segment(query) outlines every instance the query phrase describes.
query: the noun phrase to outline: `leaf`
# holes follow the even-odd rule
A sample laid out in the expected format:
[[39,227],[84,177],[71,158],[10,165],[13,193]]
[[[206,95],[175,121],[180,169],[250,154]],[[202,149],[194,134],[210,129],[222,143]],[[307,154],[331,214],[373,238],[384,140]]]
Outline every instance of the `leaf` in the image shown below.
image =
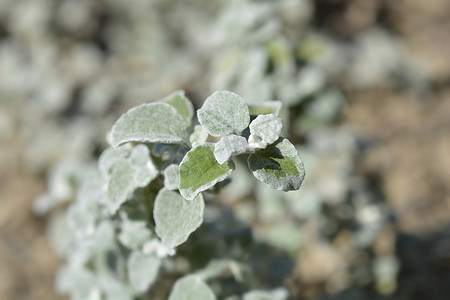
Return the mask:
[[193,200],[199,193],[213,186],[218,182],[222,181],[228,177],[235,167],[234,162],[230,161],[223,164],[218,163],[214,155],[214,144],[207,143],[195,147],[188,152],[183,159],[180,165],[180,192],[183,197],[189,200]]
[[202,195],[197,196],[193,201],[189,201],[183,198],[179,193],[165,189],[159,191],[155,201],[153,212],[156,226],[155,230],[157,234],[161,239],[164,245],[171,249],[185,242],[190,234],[196,230],[203,223],[204,201]]
[[170,190],[174,190],[178,189],[180,180],[179,167],[177,164],[170,164],[164,171],[164,185],[166,189]]
[[259,149],[263,149],[267,147],[267,145],[273,144],[280,136],[282,128],[282,120],[278,117],[273,114],[264,114],[258,116],[253,120],[249,126],[251,134],[249,138],[249,145],[254,148]]
[[288,293],[286,289],[282,288],[279,288],[274,290],[268,291],[256,290],[248,292],[243,296],[243,300],[286,300],[288,297]]
[[190,126],[194,112],[193,106],[191,102],[185,95],[185,91],[181,90],[177,91],[176,91],[163,99],[161,100],[168,104],[172,106],[176,109],[177,113],[183,117],[185,124],[186,128]]
[[155,280],[157,276],[161,263],[161,259],[153,255],[145,254],[138,251],[133,251],[129,257],[127,262],[128,278],[131,285],[136,291],[141,293],[146,291],[149,287]]
[[135,293],[131,287],[118,279],[113,277],[112,274],[102,274],[96,276],[100,278],[99,279],[100,287],[104,294],[106,300],[133,300]]
[[198,277],[194,275],[190,275],[177,280],[169,296],[169,300],[215,300],[216,298],[214,294],[207,284]]
[[134,170],[134,182],[137,187],[141,187],[145,186],[152,180],[158,176],[159,172],[153,163],[150,157],[150,152],[147,146],[143,145],[136,145],[132,150],[130,156],[128,160],[133,168]]
[[57,275],[56,282],[56,288],[58,292],[66,293],[70,293],[77,296],[81,299],[87,299],[92,290],[96,288],[98,284],[97,279],[94,273],[90,270],[88,270],[80,266],[64,265],[59,271]]
[[115,148],[111,147],[108,148],[103,151],[99,158],[99,169],[103,177],[103,178],[107,178],[112,168],[117,161],[123,160],[127,158],[129,156],[131,149],[130,145],[126,144]]
[[195,147],[195,146],[203,143],[206,142],[207,139],[209,135],[207,131],[200,125],[196,125],[191,135],[190,136],[189,140],[193,147]]
[[127,142],[154,143],[183,144],[187,138],[185,130],[186,126],[183,118],[174,107],[166,103],[147,103],[131,109],[121,116],[112,127],[112,145],[116,147]]
[[255,177],[270,187],[274,189],[286,191],[295,190],[299,189],[304,178],[305,173],[303,164],[294,146],[286,139],[280,138],[277,142],[269,146],[265,149],[257,151],[249,156],[248,161],[248,165]]
[[110,209],[110,213],[115,213],[122,203],[124,203],[129,195],[135,188],[133,172],[134,172],[134,169],[128,161],[120,161],[114,166],[110,181],[108,183],[107,189],[108,197],[109,201],[108,202]]
[[158,171],[151,160],[149,151],[147,146],[143,145],[138,145],[132,149],[129,157],[124,160],[119,160],[113,165],[109,180],[108,181],[107,190],[110,212],[115,213],[122,203],[124,203],[136,188],[140,187],[144,187],[150,183],[154,179],[158,176]]
[[283,104],[279,101],[266,101],[262,102],[259,102],[247,103],[249,108],[249,112],[251,116],[256,116],[262,114],[273,114],[277,116],[279,115],[282,105]]
[[205,281],[217,278],[223,275],[227,275],[232,274],[237,281],[241,281],[243,279],[243,275],[244,267],[238,263],[232,260],[226,259],[212,259],[208,264],[208,265],[199,271],[198,270],[195,274]]
[[131,249],[137,249],[142,246],[148,241],[150,240],[152,235],[150,230],[147,226],[145,221],[134,221],[125,219],[121,224],[121,231],[118,237],[119,241],[125,246]]
[[201,125],[213,136],[224,136],[232,134],[240,135],[243,130],[247,127],[250,121],[249,111],[244,99],[240,96],[234,93],[227,91],[222,91],[214,93],[206,99],[201,109],[198,110],[198,118]]
[[220,141],[215,144],[214,155],[218,163],[222,164],[226,162],[233,156],[246,153],[253,153],[254,151],[248,144],[245,138],[241,136],[230,135],[228,136],[222,137]]

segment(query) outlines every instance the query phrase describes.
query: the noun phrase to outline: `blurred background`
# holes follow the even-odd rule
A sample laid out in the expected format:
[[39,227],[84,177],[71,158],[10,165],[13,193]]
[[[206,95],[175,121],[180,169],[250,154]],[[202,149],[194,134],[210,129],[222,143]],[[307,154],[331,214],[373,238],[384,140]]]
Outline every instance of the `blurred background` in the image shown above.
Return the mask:
[[68,299],[54,292],[54,278],[61,259],[50,245],[52,213],[50,209],[36,209],[36,198],[44,193],[65,194],[55,179],[67,164],[94,161],[107,145],[105,135],[119,116],[133,106],[161,98],[178,89],[184,89],[197,108],[215,90],[231,90],[254,102],[276,99],[282,101],[285,133],[296,145],[305,164],[307,178],[299,192],[283,194],[267,191],[262,186],[245,184],[248,174],[236,174],[235,180],[221,194],[220,201],[234,212],[239,220],[252,225],[255,237],[286,254],[292,262],[283,278],[276,278],[289,288],[292,299],[450,299],[450,2],[446,0],[284,0],[274,1],[240,0],[18,0],[0,0],[0,299]]

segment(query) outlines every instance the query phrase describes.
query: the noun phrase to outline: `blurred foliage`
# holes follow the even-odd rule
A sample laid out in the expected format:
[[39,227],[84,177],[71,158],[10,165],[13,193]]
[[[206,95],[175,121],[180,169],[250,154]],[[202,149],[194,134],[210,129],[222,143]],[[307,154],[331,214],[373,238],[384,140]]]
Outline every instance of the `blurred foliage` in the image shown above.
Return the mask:
[[[47,237],[61,256],[69,242],[64,232],[69,227],[68,214],[76,221],[78,213],[94,221],[79,230],[87,232],[97,225],[95,216],[102,213],[76,202],[78,186],[89,184],[98,167],[93,162],[107,145],[105,135],[115,119],[128,108],[159,98],[178,89],[185,89],[197,108],[213,90],[230,89],[254,103],[276,99],[283,102],[284,135],[294,141],[304,161],[307,175],[300,191],[286,194],[265,189],[262,185],[249,182],[242,162],[238,162],[235,175],[205,212],[205,226],[178,250],[188,261],[180,260],[169,266],[182,274],[188,269],[201,270],[209,259],[244,259],[258,271],[259,288],[270,289],[282,285],[288,288],[291,299],[448,299],[448,230],[427,225],[435,219],[442,220],[441,226],[448,226],[448,215],[427,217],[419,208],[437,190],[445,191],[446,173],[437,167],[429,171],[426,165],[434,155],[427,155],[417,163],[418,154],[406,159],[406,153],[414,153],[422,144],[408,143],[401,149],[393,141],[394,162],[383,160],[390,147],[369,162],[369,171],[361,170],[361,159],[374,144],[394,140],[406,130],[395,126],[408,104],[396,108],[384,91],[390,89],[400,93],[417,95],[419,112],[431,104],[425,100],[447,86],[449,73],[448,5],[445,0],[421,1],[380,1],[286,0],[276,1],[138,0],[131,3],[118,0],[30,0],[16,1],[0,0],[0,143],[5,152],[16,152],[24,169],[33,174],[48,174],[48,191],[33,204],[36,213],[50,213]],[[361,94],[370,89],[381,91],[373,96],[375,105],[359,122],[374,132],[370,141],[364,140],[349,126],[342,122],[342,111],[348,108],[347,92]],[[385,183],[377,176],[390,164],[396,167],[415,165],[424,172],[409,180],[399,171],[388,176]],[[421,114],[408,110],[407,114],[420,118],[428,129],[424,134],[438,134],[448,123],[430,120],[440,113]],[[225,276],[212,288],[227,287],[222,293],[229,295],[242,292],[233,276]],[[401,204],[413,211],[413,221],[405,224]],[[434,153],[447,153],[446,131],[442,131],[440,147]],[[177,278],[154,284],[167,292]],[[150,288],[149,297],[162,300],[167,297]],[[419,224],[426,237],[414,234],[412,222]],[[433,189],[422,188],[419,183],[431,178]],[[444,118],[449,105],[440,105],[438,109]],[[393,184],[405,186],[401,193],[394,193]],[[10,161],[2,158],[0,167],[6,171]],[[102,284],[109,286],[117,283],[105,279]],[[352,107],[349,120],[359,112]],[[389,121],[374,123],[375,115],[380,119]],[[413,117],[407,124],[421,123]],[[420,198],[410,206],[409,198]],[[434,164],[445,166],[448,159]],[[394,202],[399,198],[407,204]]]

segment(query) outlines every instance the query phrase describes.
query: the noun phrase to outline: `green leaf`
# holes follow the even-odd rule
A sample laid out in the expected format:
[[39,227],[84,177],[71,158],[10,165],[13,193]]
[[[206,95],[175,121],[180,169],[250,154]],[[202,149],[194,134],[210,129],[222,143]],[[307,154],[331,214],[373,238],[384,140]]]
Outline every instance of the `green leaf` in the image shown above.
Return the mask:
[[161,100],[168,104],[169,104],[175,108],[178,114],[182,116],[184,120],[186,128],[190,126],[194,112],[193,106],[190,100],[185,96],[185,92],[182,90],[178,90],[180,91],[176,91],[163,99]]
[[303,164],[294,146],[286,139],[280,138],[277,142],[269,146],[265,149],[257,151],[249,156],[248,161],[248,165],[255,177],[270,187],[274,189],[286,191],[295,190],[299,189],[304,178],[305,173]]
[[179,167],[177,164],[170,164],[164,171],[164,185],[166,189],[170,190],[174,190],[178,189],[180,180]]
[[249,111],[250,115],[252,116],[256,116],[262,114],[273,114],[277,116],[279,115],[282,105],[283,104],[279,101],[266,101],[262,102],[258,102],[248,103]]
[[224,136],[232,134],[240,135],[243,130],[247,127],[250,121],[249,111],[244,99],[240,96],[234,93],[227,91],[222,91],[214,93],[206,99],[201,109],[198,110],[198,118],[201,125],[213,136]]
[[207,139],[209,135],[207,131],[200,125],[196,125],[191,135],[190,136],[189,140],[193,147],[195,147],[195,146],[203,143],[206,142]]
[[180,192],[183,197],[189,200],[193,200],[199,193],[213,186],[218,182],[222,181],[228,177],[235,167],[234,162],[230,161],[223,164],[218,163],[214,155],[214,144],[207,143],[195,147],[188,152],[183,159],[180,165]]
[[218,163],[222,164],[226,162],[233,156],[246,153],[252,153],[255,151],[248,144],[246,139],[241,136],[231,135],[228,136],[222,137],[220,141],[215,144],[214,155]]
[[215,300],[216,298],[214,294],[207,284],[198,277],[194,275],[190,275],[177,280],[169,296],[169,300]]
[[197,196],[193,201],[189,201],[183,198],[179,193],[165,189],[159,191],[155,201],[153,212],[156,226],[155,230],[157,234],[161,239],[163,244],[167,247],[171,249],[185,242],[190,234],[196,230],[203,223],[204,201],[202,195]]
[[127,142],[154,143],[182,144],[185,143],[187,138],[185,128],[186,128],[185,121],[181,115],[177,111],[174,107],[166,103],[147,103],[131,109],[119,118],[112,128],[112,145],[116,147]]
[[142,246],[151,239],[152,234],[149,228],[147,228],[146,221],[134,221],[125,219],[121,224],[121,231],[118,237],[119,241],[125,246],[131,249],[137,249]]
[[145,254],[138,251],[133,251],[129,257],[127,262],[128,278],[131,285],[136,291],[141,293],[146,291],[149,287],[155,280],[157,276],[161,263],[161,259],[153,255]]
[[267,145],[273,144],[280,136],[282,128],[283,127],[281,118],[278,117],[273,114],[264,114],[258,116],[253,120],[249,126],[251,134],[249,138],[249,145],[254,148],[263,149],[267,147]]
[[112,168],[109,180],[108,179],[107,191],[109,202],[108,202],[111,213],[115,213],[122,203],[124,203],[136,188],[140,187],[144,187],[150,183],[154,179],[159,175],[158,171],[151,160],[149,151],[147,146],[141,144],[133,148],[130,153],[130,156],[123,160],[116,161]]

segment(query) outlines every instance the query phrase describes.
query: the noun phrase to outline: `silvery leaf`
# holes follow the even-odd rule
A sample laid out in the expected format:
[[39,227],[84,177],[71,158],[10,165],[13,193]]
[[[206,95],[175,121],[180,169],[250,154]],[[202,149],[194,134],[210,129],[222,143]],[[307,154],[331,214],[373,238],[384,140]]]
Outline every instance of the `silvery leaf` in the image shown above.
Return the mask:
[[209,135],[207,131],[200,125],[196,125],[191,135],[190,136],[189,140],[193,147],[195,147],[195,146],[203,143],[206,142],[207,139]]
[[252,153],[255,151],[247,143],[246,139],[241,136],[232,135],[222,137],[220,141],[215,144],[214,155],[218,163],[222,164],[226,162],[233,156],[246,153]]
[[145,221],[124,220],[121,224],[121,231],[118,237],[119,241],[125,246],[131,249],[137,249],[142,246],[148,241],[150,240],[152,235],[150,230],[147,226]]
[[273,114],[266,114],[258,116],[253,120],[249,126],[251,134],[249,138],[249,145],[254,148],[264,149],[268,145],[272,144],[277,141],[280,136],[282,128],[282,120],[278,117]]
[[104,179],[108,178],[108,176],[112,168],[116,162],[126,159],[129,155],[131,150],[130,144],[126,144],[115,148],[111,147],[108,148],[103,151],[99,158],[99,169]]
[[185,128],[186,128],[185,121],[183,118],[172,105],[165,103],[147,103],[131,109],[121,116],[112,127],[112,145],[115,147],[128,142],[153,143],[181,144],[185,143],[187,138]]
[[161,259],[153,255],[148,254],[144,254],[138,251],[133,251],[129,257],[127,262],[128,278],[130,283],[134,290],[141,293],[146,291],[149,287],[155,280],[157,276],[161,263]]
[[158,176],[158,171],[151,160],[149,151],[147,146],[143,145],[138,145],[132,149],[130,155],[127,159],[118,161],[113,165],[107,186],[108,202],[111,213],[115,213],[122,203],[124,203],[136,188],[145,186]]
[[288,298],[288,294],[287,290],[283,288],[279,288],[271,291],[268,291],[256,290],[248,292],[243,296],[243,300],[285,300]]
[[295,190],[299,189],[304,178],[305,173],[303,164],[294,146],[286,139],[280,138],[277,142],[269,146],[265,149],[259,150],[249,156],[248,161],[248,165],[255,177],[270,187],[274,189],[286,191]]
[[185,96],[185,92],[181,90],[173,93],[161,100],[168,104],[169,104],[175,108],[178,114],[182,116],[184,120],[186,128],[190,126],[194,112],[193,106],[190,100]]
[[179,166],[176,164],[170,164],[164,171],[164,185],[166,189],[170,190],[174,190],[178,189],[180,180]]
[[215,300],[216,298],[214,294],[207,284],[197,276],[193,275],[190,275],[177,280],[169,296],[169,300]]
[[196,230],[203,222],[204,201],[201,194],[191,201],[184,199],[179,193],[165,189],[159,191],[155,201],[153,213],[156,226],[155,230],[157,234],[161,239],[163,244],[170,249],[175,247],[185,242],[190,234]]
[[250,121],[249,111],[244,99],[240,96],[234,93],[227,91],[222,91],[214,93],[206,99],[201,109],[198,110],[198,118],[201,125],[213,136],[224,136],[232,134],[236,134],[239,135],[248,125]]

